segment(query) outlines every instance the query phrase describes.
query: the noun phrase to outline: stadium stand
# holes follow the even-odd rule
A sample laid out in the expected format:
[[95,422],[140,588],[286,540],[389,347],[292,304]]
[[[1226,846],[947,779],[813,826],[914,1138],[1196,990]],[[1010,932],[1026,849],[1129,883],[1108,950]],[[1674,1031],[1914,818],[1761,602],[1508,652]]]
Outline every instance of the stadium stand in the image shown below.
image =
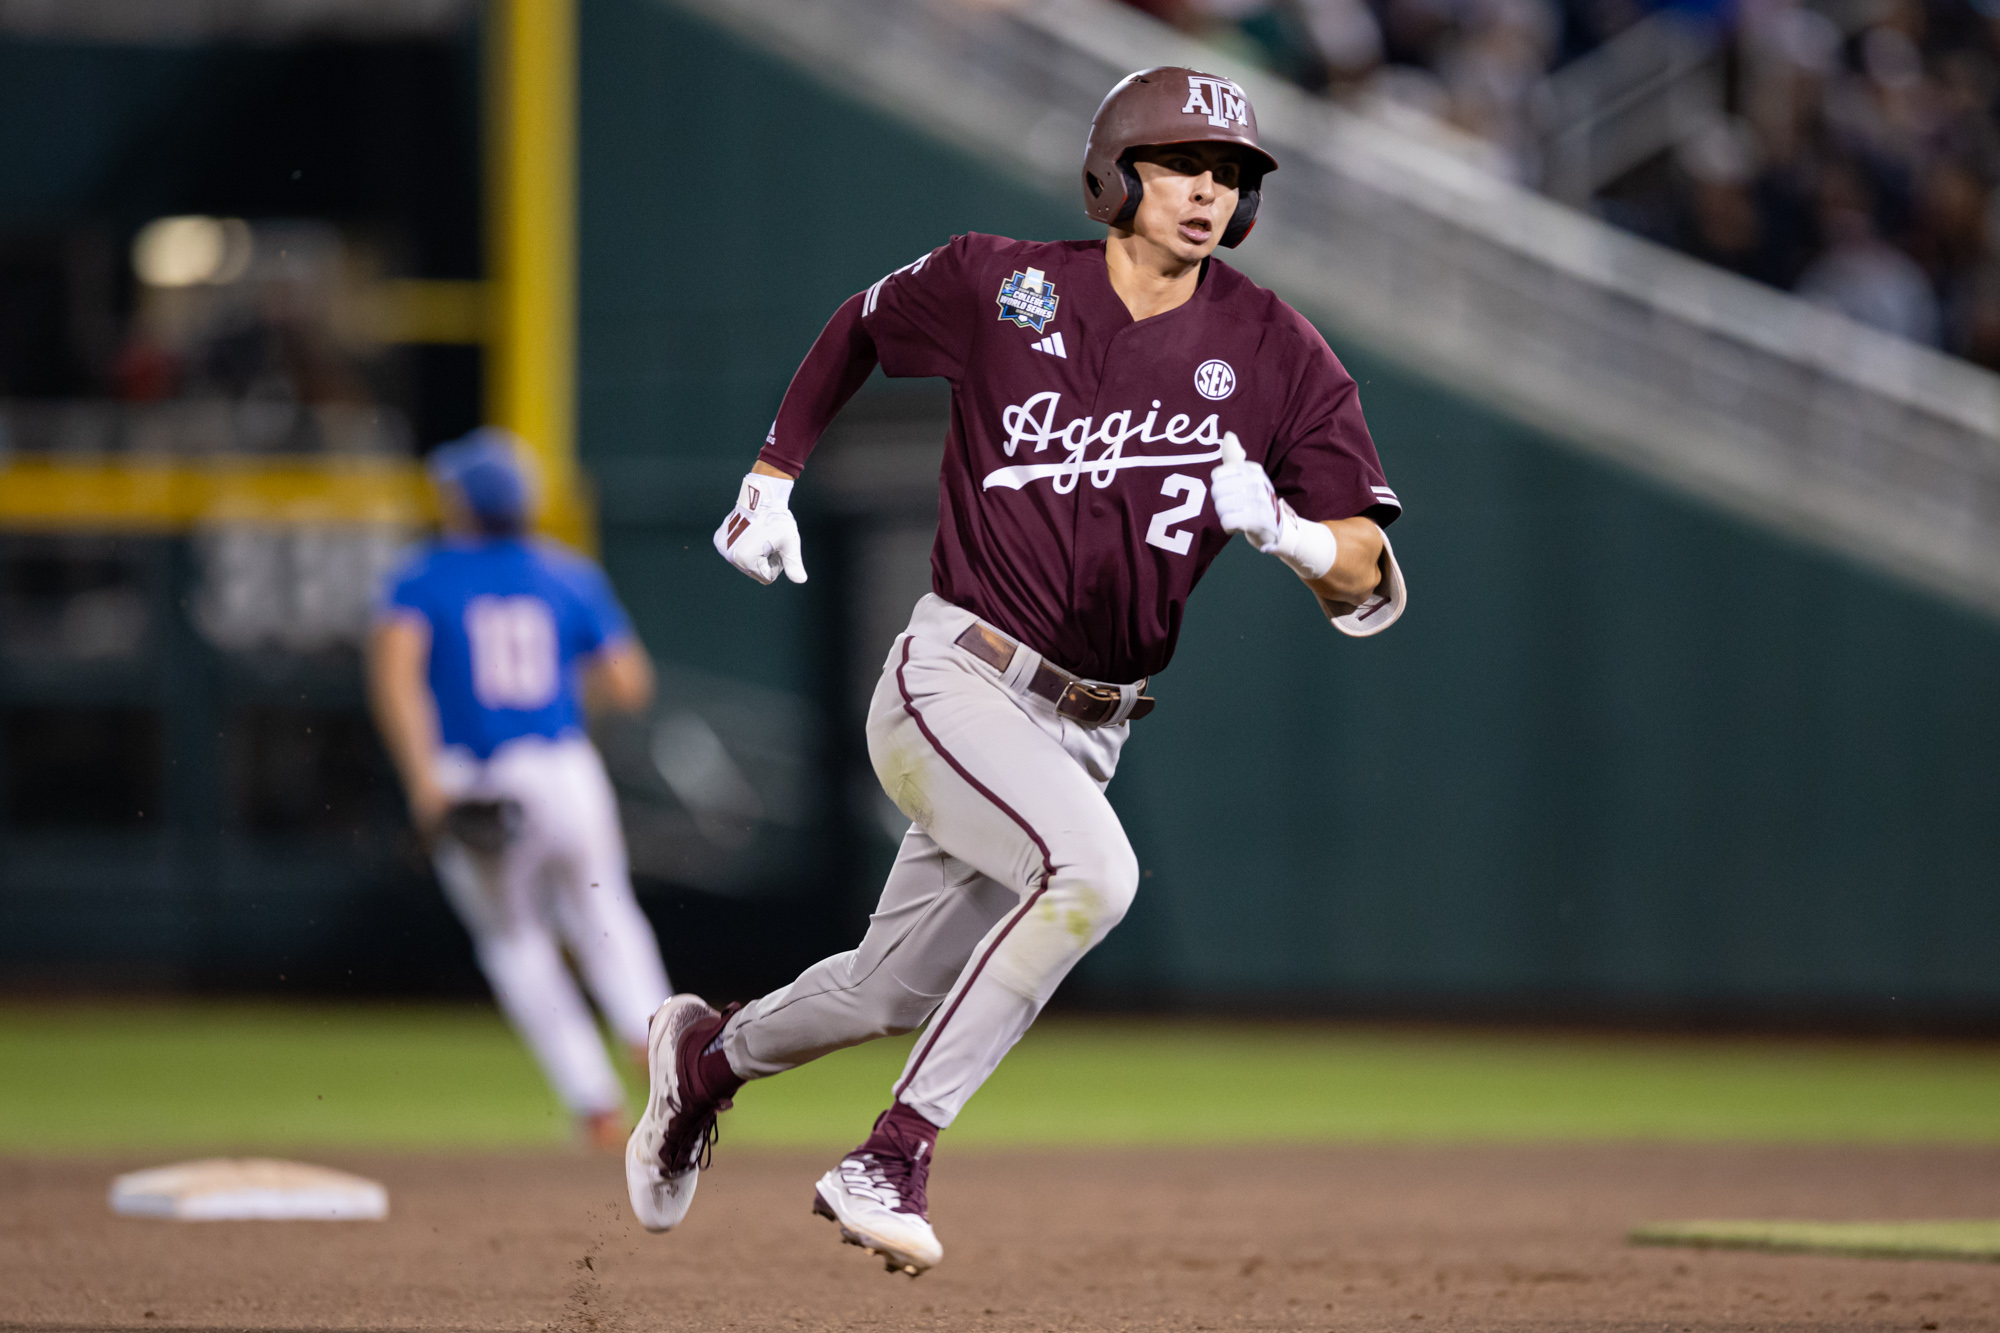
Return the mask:
[[1762,283],[1793,292],[1857,320],[1996,369],[2000,361],[2000,9],[1990,4],[1910,0],[1811,5],[1792,0],[1652,6],[1597,0],[1128,0],[1187,33],[1370,115],[1425,127],[1436,141],[1463,135],[1461,154],[1504,176],[1582,205],[1619,226]]
[[1977,607],[2000,608],[2000,531],[1986,520],[1986,497],[2000,478],[2000,378],[1667,250],[1527,190],[1421,139],[1285,85],[1113,0],[1041,0],[1010,7],[934,5],[918,0],[689,0],[688,7],[798,60],[894,115],[920,109],[928,127],[1066,200],[1073,194],[1076,149],[1100,93],[1123,71],[1155,64],[1218,64],[1254,94],[1267,140],[1279,146],[1287,175],[1261,214],[1257,242],[1234,255],[1252,277],[1283,289],[1313,318],[1362,340],[1418,372],[1436,375],[1563,439],[1738,513],[1823,544]]

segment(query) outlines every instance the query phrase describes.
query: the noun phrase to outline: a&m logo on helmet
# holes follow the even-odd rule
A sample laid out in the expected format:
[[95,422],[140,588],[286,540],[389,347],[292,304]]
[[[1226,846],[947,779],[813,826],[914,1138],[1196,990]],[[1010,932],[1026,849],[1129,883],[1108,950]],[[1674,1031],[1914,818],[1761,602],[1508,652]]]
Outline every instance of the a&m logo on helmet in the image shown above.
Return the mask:
[[1203,75],[1191,75],[1189,79],[1189,95],[1182,114],[1204,114],[1212,126],[1226,128],[1232,123],[1248,130],[1248,107],[1247,96],[1240,86],[1229,80]]
[[1001,285],[997,299],[1001,321],[1012,321],[1019,327],[1041,333],[1055,316],[1059,299],[1043,270],[1031,268],[1024,273],[1017,270]]

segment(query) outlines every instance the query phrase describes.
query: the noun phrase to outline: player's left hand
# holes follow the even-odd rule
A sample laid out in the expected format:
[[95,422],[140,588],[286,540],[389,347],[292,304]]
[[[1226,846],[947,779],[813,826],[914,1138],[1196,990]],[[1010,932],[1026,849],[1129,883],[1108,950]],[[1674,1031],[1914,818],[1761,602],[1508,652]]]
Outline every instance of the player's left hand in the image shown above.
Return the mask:
[[751,472],[743,480],[735,506],[714,534],[714,548],[735,567],[766,585],[775,581],[780,571],[794,583],[804,583],[808,577],[803,566],[799,530],[788,506],[793,480]]
[[1337,558],[1338,542],[1326,525],[1301,519],[1288,503],[1276,496],[1273,483],[1260,465],[1249,462],[1234,431],[1225,434],[1222,444],[1224,461],[1213,470],[1210,487],[1218,516],[1227,531],[1243,534],[1261,553],[1275,555],[1309,584],[1325,576]]
[[1244,534],[1260,551],[1268,551],[1278,540],[1282,512],[1272,482],[1261,465],[1248,461],[1234,431],[1226,434],[1223,441],[1224,461],[1212,471],[1210,492],[1218,518],[1227,532]]

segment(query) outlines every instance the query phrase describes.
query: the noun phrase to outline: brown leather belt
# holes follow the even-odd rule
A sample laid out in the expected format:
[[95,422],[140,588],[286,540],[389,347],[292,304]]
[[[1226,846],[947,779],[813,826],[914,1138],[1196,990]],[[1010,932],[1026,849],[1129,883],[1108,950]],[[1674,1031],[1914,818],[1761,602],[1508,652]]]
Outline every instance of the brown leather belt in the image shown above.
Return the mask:
[[[1117,687],[1091,684],[1043,660],[1026,687],[1032,693],[1052,703],[1059,714],[1091,729],[1105,725],[1115,716],[1123,696]],[[1012,663],[1018,645],[1008,637],[977,621],[956,637],[955,644],[1004,674]],[[1126,718],[1128,722],[1145,716],[1153,710],[1156,700],[1141,693]]]

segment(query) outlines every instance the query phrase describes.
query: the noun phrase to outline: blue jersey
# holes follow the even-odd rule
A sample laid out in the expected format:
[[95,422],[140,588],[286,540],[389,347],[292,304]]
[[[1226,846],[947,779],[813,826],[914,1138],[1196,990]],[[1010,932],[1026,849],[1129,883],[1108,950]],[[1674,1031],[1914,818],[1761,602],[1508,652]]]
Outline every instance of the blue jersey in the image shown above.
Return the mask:
[[579,662],[612,641],[630,635],[630,624],[601,570],[589,560],[548,544],[512,539],[445,540],[425,547],[389,578],[379,611],[385,617],[414,613],[427,621],[431,636],[428,681],[436,702],[443,744],[465,747],[484,760],[504,742],[526,735],[553,738],[582,732]]

